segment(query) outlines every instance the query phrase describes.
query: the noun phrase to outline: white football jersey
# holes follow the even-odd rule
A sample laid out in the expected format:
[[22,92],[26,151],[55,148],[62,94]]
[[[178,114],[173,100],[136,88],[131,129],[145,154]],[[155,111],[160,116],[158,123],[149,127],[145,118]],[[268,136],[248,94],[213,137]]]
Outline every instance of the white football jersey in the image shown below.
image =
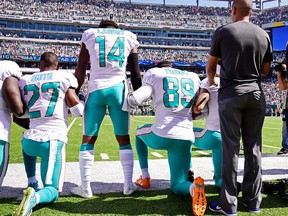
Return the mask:
[[[206,119],[205,128],[208,130],[215,131],[219,131],[220,133],[220,123],[218,109],[218,94],[219,86],[220,85],[216,86],[213,85],[209,87],[208,84],[208,78],[206,78],[201,81],[201,88],[204,88],[208,90],[210,94],[210,98],[208,102],[209,112],[209,113]],[[219,77],[215,77],[215,81],[219,84],[220,83],[220,79]]]
[[[194,141],[195,137],[194,138],[192,116],[190,112],[191,107],[194,101],[194,97],[200,86],[200,80],[197,74],[172,68],[166,68],[154,68],[149,70],[144,74],[142,87],[132,93],[136,101],[141,102],[150,97],[147,94],[147,90],[151,89],[151,96],[153,100],[153,104],[155,109],[155,116],[156,120],[151,129],[156,135],[167,138],[186,140]],[[146,87],[150,85],[150,89]]]
[[48,71],[35,73],[32,75],[25,75],[18,81],[22,96],[27,106],[29,117],[30,115],[30,121],[29,130],[25,131],[24,136],[26,138],[44,142],[53,139],[57,139],[67,143],[68,109],[65,100],[65,95],[69,87],[76,88],[78,87],[77,79],[70,73],[62,71],[53,71]]
[[126,78],[126,69],[127,59],[132,49],[139,46],[139,43],[135,34],[131,32],[123,30],[110,28],[92,28],[85,31],[82,36],[81,42],[85,44],[90,56],[90,65],[91,63],[90,75],[88,85],[88,93],[96,90],[101,89],[107,88],[119,83]]
[[2,140],[6,142],[10,142],[10,137],[11,119],[10,110],[4,99],[2,95],[2,86],[4,81],[7,77],[14,76],[18,78],[19,78],[23,75],[22,74],[19,67],[15,62],[7,60],[1,60],[0,63],[0,140]]

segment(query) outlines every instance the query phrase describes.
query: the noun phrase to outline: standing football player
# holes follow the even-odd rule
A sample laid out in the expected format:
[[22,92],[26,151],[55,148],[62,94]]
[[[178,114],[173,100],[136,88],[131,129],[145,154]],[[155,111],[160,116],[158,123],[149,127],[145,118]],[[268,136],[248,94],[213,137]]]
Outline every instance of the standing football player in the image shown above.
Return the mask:
[[117,24],[112,20],[102,20],[98,28],[88,29],[83,33],[81,41],[82,43],[78,63],[75,74],[78,80],[79,88],[83,84],[86,73],[86,69],[89,62],[91,66],[88,84],[88,94],[83,117],[83,132],[82,143],[80,147],[79,160],[81,179],[81,186],[72,188],[71,193],[86,198],[92,197],[92,191],[90,186],[91,178],[91,172],[94,160],[94,143],[96,142],[101,124],[106,113],[106,108],[108,108],[109,114],[112,121],[116,138],[119,145],[120,155],[120,160],[122,165],[124,177],[124,186],[123,195],[131,195],[137,189],[136,185],[132,182],[134,159],[129,133],[130,116],[123,106],[123,102],[128,93],[128,88],[126,82],[126,65],[128,61],[131,73],[131,80],[134,91],[141,86],[141,79],[138,61],[137,47],[139,46],[136,35],[128,31],[121,30]]

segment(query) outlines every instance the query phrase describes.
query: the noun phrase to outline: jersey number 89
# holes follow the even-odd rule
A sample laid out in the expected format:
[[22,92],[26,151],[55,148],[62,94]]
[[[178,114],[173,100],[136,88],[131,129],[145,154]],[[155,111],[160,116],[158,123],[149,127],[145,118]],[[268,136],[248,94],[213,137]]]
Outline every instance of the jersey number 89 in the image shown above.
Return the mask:
[[[163,85],[165,93],[164,93],[163,97],[163,101],[165,106],[171,108],[175,108],[179,106],[179,104],[186,108],[190,108],[193,103],[194,97],[194,84],[192,80],[188,78],[184,78],[180,79],[180,80],[174,77],[165,77],[163,80]],[[179,102],[179,94],[182,94],[181,100]]]

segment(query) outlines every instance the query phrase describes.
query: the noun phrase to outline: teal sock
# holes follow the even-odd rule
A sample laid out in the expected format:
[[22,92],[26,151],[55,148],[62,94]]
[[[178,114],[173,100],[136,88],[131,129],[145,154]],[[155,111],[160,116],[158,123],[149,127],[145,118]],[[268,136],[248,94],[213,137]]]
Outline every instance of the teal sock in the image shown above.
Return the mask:
[[119,146],[120,151],[121,150],[125,150],[132,149],[132,148],[131,144],[128,144],[124,146]]
[[94,144],[92,144],[82,143],[80,147],[80,151],[94,150]]
[[36,192],[39,196],[40,197],[39,201],[39,205],[40,203],[43,204],[52,203],[56,201],[57,200],[59,196],[58,191],[57,189],[51,186],[47,186],[43,188],[37,192]]

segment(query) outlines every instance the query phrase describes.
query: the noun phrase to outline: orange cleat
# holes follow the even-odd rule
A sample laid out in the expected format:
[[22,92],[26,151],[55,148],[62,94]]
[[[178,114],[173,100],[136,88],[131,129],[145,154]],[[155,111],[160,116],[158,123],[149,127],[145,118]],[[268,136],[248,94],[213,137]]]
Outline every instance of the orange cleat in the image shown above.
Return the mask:
[[193,190],[191,194],[192,194],[192,209],[195,216],[200,216],[204,215],[205,212],[207,207],[207,202],[205,193],[204,188],[204,179],[199,176],[200,177],[195,178],[192,189]]
[[141,175],[140,178],[138,178],[135,182],[135,184],[143,188],[144,189],[150,189],[150,179],[151,178],[147,177],[144,179],[143,180]]

